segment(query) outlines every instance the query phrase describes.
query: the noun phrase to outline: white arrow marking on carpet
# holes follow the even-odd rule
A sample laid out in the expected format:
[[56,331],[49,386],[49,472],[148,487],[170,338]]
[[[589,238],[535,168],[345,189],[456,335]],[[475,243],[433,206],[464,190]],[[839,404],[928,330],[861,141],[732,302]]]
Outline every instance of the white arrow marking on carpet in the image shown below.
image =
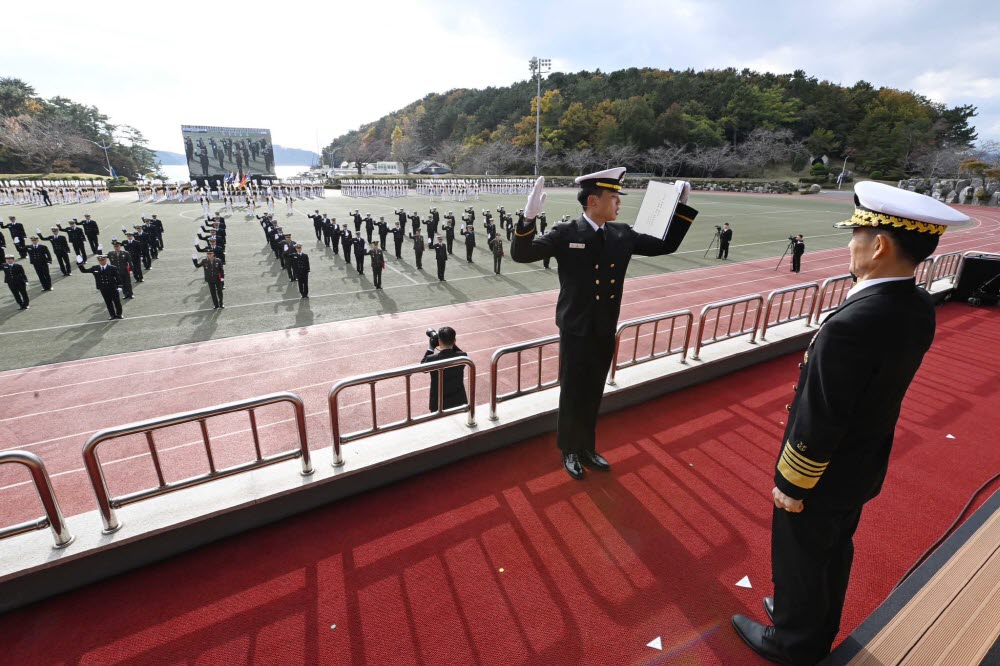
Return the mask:
[[647,644],[646,646],[654,649],[662,651],[662,642],[661,637],[658,636]]
[[750,589],[752,588],[752,586],[748,576],[745,576],[735,584],[738,587]]
[[957,439],[951,434],[947,434],[946,437],[948,439]]

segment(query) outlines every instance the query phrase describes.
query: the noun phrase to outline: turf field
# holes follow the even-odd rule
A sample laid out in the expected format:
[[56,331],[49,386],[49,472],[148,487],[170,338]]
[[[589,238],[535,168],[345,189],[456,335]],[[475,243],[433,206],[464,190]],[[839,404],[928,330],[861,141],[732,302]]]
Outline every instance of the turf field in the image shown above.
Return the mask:
[[[0,370],[261,332],[553,289],[558,286],[555,261],[550,271],[537,264],[516,264],[506,257],[501,276],[494,275],[480,212],[485,208],[513,211],[524,206],[525,196],[485,196],[470,202],[433,201],[426,197],[352,199],[330,192],[327,199],[298,200],[293,216],[286,216],[283,202],[276,205],[276,218],[311,257],[310,298],[303,300],[265,243],[258,221],[239,212],[227,218],[226,310],[214,310],[201,271],[191,266],[192,245],[202,217],[198,203],[138,203],[132,193],[116,194],[106,203],[47,207],[8,206],[0,208],[0,216],[16,215],[30,233],[90,212],[99,224],[105,249],[122,229],[155,212],[165,223],[164,249],[142,283],[134,286],[135,299],[124,302],[125,320],[108,322],[105,306],[91,276],[74,271],[72,277],[62,277],[53,259],[53,291],[43,293],[32,268],[21,260],[29,277],[30,310],[20,312],[6,287],[0,291]],[[809,251],[844,246],[847,233],[834,230],[830,224],[848,217],[853,208],[849,198],[694,193],[690,202],[701,212],[678,254],[655,258],[633,257],[629,276],[655,274],[715,264],[715,250],[704,256],[716,226],[728,221],[735,230],[730,261],[781,256],[789,235],[805,234],[807,249],[803,265],[808,265]],[[318,209],[354,229],[347,212],[356,209],[394,221],[393,210],[399,206],[426,216],[430,206],[459,215],[470,204],[477,212],[477,247],[472,265],[466,262],[463,240],[458,236],[443,284],[437,280],[433,252],[424,254],[422,271],[417,269],[409,243],[404,245],[402,260],[393,259],[391,246],[381,291],[374,290],[367,262],[363,276],[316,240],[308,214]],[[550,225],[564,214],[579,215],[574,190],[549,190],[546,209]],[[641,191],[624,198],[619,221],[633,222],[642,200]],[[10,252],[12,241],[4,230]]]

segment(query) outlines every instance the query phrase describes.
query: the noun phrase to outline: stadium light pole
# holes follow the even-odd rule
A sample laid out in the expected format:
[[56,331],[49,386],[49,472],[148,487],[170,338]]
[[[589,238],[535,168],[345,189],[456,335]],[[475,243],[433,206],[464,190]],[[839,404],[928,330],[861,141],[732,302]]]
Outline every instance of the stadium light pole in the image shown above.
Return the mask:
[[539,163],[540,159],[540,112],[541,102],[540,87],[542,74],[551,72],[551,59],[543,59],[536,57],[532,57],[529,61],[529,66],[530,70],[537,81],[536,112],[536,130],[535,153],[535,163],[534,174],[537,178],[539,174],[540,167]]

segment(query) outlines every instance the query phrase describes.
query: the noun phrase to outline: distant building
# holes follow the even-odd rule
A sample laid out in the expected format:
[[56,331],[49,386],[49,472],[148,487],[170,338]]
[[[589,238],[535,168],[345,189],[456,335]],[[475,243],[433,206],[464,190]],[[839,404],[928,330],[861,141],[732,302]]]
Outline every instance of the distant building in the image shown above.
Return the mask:
[[412,174],[431,175],[451,174],[451,170],[449,166],[443,163],[431,160],[424,160],[412,167],[408,172]]
[[[380,161],[376,162],[363,164],[361,174],[364,175],[398,175],[402,173],[401,165],[397,162],[393,161]],[[339,167],[332,170],[336,176],[342,176],[359,175],[355,163],[346,161],[341,163]]]

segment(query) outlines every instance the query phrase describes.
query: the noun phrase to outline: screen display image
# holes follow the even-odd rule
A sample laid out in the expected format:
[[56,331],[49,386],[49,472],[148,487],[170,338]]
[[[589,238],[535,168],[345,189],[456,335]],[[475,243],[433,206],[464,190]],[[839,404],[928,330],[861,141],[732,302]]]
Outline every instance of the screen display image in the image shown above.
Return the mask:
[[274,173],[274,154],[270,130],[266,129],[182,125],[182,133],[188,169],[192,178],[199,177],[224,176],[229,173],[262,175]]

